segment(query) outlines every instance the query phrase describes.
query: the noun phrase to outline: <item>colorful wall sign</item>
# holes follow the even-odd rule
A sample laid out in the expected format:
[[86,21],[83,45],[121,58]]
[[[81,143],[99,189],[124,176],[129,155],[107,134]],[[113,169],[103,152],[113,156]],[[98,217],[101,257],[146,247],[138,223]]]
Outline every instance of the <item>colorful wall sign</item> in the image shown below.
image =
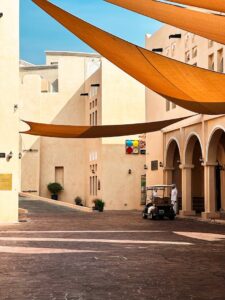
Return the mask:
[[139,140],[126,140],[126,154],[139,154]]
[[3,191],[8,191],[12,190],[12,174],[0,174],[0,190]]
[[139,140],[126,140],[126,154],[146,154],[146,143],[145,138],[143,138]]

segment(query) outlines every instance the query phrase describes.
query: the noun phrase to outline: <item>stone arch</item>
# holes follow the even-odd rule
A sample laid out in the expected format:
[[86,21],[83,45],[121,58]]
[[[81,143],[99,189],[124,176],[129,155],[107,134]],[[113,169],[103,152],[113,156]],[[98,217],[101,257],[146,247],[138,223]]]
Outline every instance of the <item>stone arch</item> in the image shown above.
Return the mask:
[[210,176],[208,179],[209,183],[211,183],[211,196],[209,200],[213,203],[211,206],[213,210],[217,212],[225,208],[225,129],[221,126],[216,126],[212,131],[209,137],[207,148],[207,163],[211,168]]
[[173,161],[176,150],[177,152],[177,149],[181,158],[180,152],[181,154],[180,147],[178,140],[174,137],[170,139],[167,145],[166,150],[166,166],[167,168],[172,167],[173,167]]
[[[192,164],[192,156],[193,152],[196,142],[198,142],[200,146],[201,152],[203,155],[203,149],[202,145],[201,140],[198,134],[194,132],[193,132],[189,134],[186,140],[185,146],[184,149],[185,149],[184,154],[185,164]],[[204,156],[200,157],[203,158],[203,157]]]
[[185,145],[185,149],[184,156],[185,162],[184,166],[190,169],[190,173],[189,180],[185,184],[187,185],[186,189],[190,188],[190,199],[187,199],[187,201],[191,201],[191,209],[197,213],[201,213],[205,210],[204,203],[204,178],[203,155],[203,150],[201,141],[199,135],[193,132],[188,136]]
[[180,148],[178,140],[175,138],[171,138],[168,143],[166,149],[166,156],[165,160],[166,164],[165,169],[164,168],[166,175],[166,184],[176,184],[178,191],[178,210],[182,210],[182,197],[181,199],[182,191],[182,176],[180,167],[181,159]]
[[221,137],[225,131],[225,129],[221,126],[216,126],[212,131],[209,137],[209,139],[207,145],[207,153],[206,151],[207,161],[210,162],[216,162],[216,154],[215,149],[217,149],[217,147],[220,141]]

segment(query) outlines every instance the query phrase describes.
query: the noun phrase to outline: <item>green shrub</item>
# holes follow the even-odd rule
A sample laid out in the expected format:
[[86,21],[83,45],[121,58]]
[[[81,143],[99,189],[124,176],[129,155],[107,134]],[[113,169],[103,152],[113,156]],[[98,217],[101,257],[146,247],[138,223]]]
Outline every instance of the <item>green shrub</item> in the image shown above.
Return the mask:
[[52,183],[49,183],[47,186],[48,189],[52,194],[57,195],[61,190],[62,192],[63,188],[61,184],[56,182]]
[[95,205],[94,208],[96,210],[103,211],[105,203],[101,200],[103,199],[94,199],[93,201]]
[[82,202],[83,202],[82,198],[78,196],[74,199],[75,204],[81,206],[83,206]]

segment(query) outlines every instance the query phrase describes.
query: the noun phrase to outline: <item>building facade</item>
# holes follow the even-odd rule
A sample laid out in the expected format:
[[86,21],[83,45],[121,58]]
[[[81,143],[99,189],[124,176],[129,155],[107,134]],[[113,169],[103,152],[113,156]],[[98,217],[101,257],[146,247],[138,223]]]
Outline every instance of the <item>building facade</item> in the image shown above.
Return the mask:
[[18,157],[19,153],[19,120],[18,113],[19,91],[19,0],[1,0],[0,9],[0,86],[1,94],[0,101],[1,105],[0,116],[1,121],[0,126],[1,143],[0,150],[0,216],[0,222],[18,222],[18,203],[19,181],[19,161]]
[[[46,52],[46,66],[37,66],[21,61],[20,74],[20,92],[21,106],[20,115],[21,119],[47,123],[71,125],[99,125],[136,123],[145,121],[145,90],[143,86],[98,54],[91,54],[68,52]],[[57,181],[63,185],[64,189],[60,194],[60,200],[73,203],[76,196],[82,197],[84,204],[91,207],[93,199],[100,198],[104,200],[106,209],[139,209],[141,202],[141,186],[145,173],[145,154],[126,154],[125,147],[126,140],[140,140],[139,136],[122,137],[95,139],[61,139],[21,135],[22,168],[22,191],[35,193],[44,197],[51,197],[47,187],[47,183]]]
[[[217,116],[201,115],[196,115],[184,121],[175,124],[159,132],[147,134],[147,140],[146,165],[148,166],[147,177],[147,185],[158,184],[162,183],[167,184],[176,183],[179,193],[179,213],[185,215],[194,215],[200,212],[204,218],[212,218],[221,216],[225,209],[225,117],[222,115]],[[224,46],[176,28],[168,25],[164,26],[152,36],[146,35],[146,47],[151,50],[157,51],[166,56],[189,64],[219,72],[224,72]],[[147,121],[160,120],[193,115],[195,114],[175,105],[153,92],[147,89],[146,92],[146,111]],[[188,74],[184,74],[185,75],[188,81]]]

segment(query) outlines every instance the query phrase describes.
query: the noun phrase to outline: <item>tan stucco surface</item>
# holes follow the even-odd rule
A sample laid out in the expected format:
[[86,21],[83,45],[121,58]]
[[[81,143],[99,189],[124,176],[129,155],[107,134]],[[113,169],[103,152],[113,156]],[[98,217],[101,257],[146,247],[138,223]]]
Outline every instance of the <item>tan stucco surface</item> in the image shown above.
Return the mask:
[[[19,0],[1,0],[1,11],[4,15],[0,19],[0,71],[0,86],[1,94],[0,101],[1,105],[0,116],[1,121],[0,126],[1,143],[0,152],[8,155],[12,150],[12,158],[8,161],[4,158],[0,158],[1,165],[0,172],[2,174],[12,174],[12,189],[7,191],[0,190],[0,222],[16,222],[18,219],[18,202],[19,180],[19,165],[18,158],[19,152],[18,115],[18,109],[14,109],[14,105],[19,105],[19,59],[18,55],[19,51]],[[10,35],[9,32],[9,27],[10,29]]]

